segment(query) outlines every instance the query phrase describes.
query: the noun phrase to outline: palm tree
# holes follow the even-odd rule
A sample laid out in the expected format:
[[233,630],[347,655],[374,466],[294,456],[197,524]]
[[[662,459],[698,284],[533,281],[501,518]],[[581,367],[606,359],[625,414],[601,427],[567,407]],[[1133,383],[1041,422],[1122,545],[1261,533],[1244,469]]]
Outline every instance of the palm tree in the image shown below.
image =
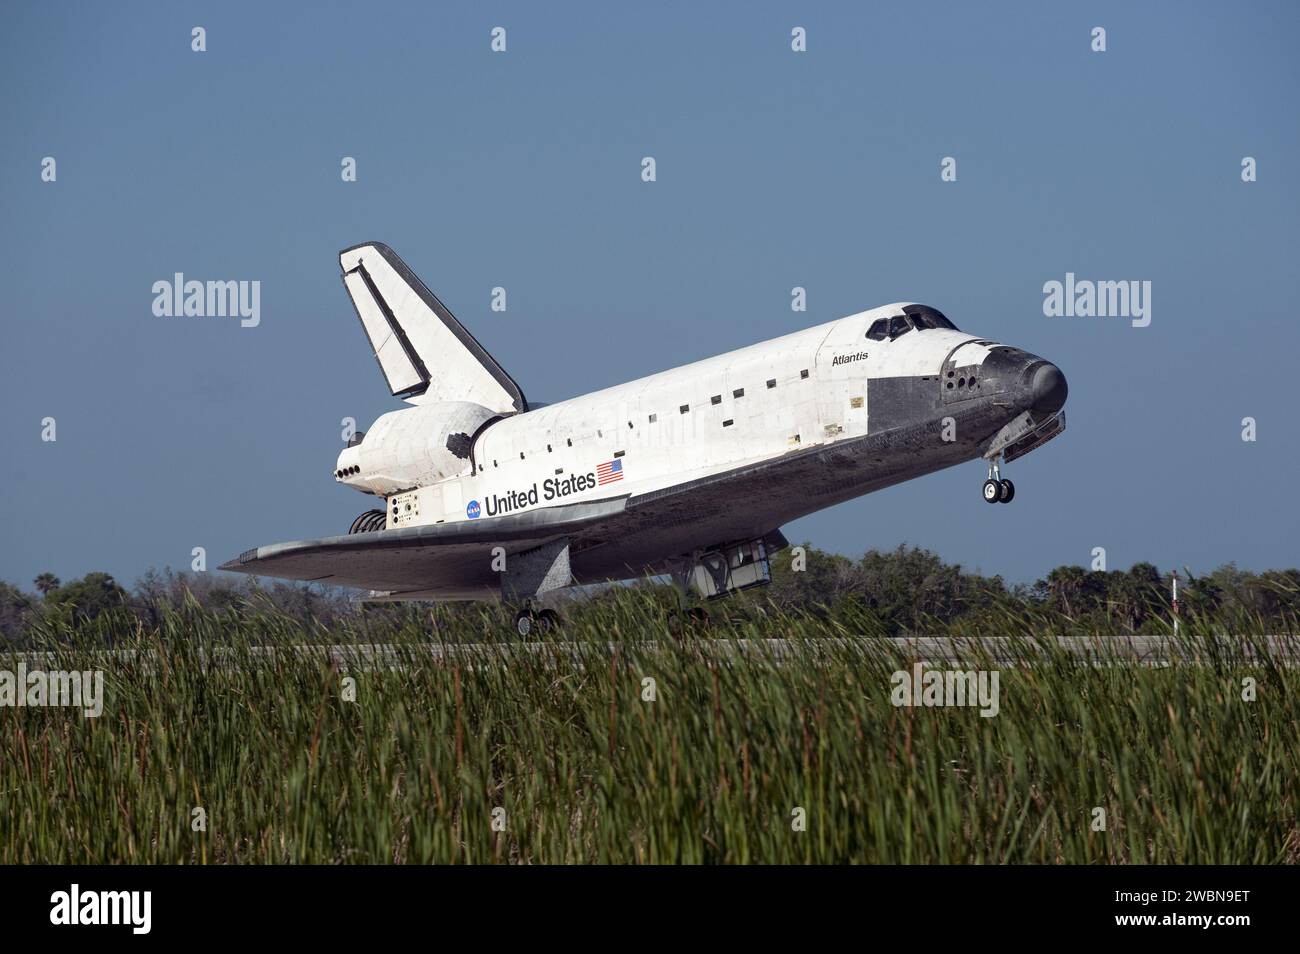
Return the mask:
[[1086,571],[1080,566],[1058,566],[1047,575],[1046,586],[1057,605],[1067,617],[1074,618],[1079,607],[1079,599],[1083,593]]
[[50,591],[60,586],[61,582],[59,578],[52,573],[48,572],[43,572],[35,578],[34,584],[39,592],[45,597]]

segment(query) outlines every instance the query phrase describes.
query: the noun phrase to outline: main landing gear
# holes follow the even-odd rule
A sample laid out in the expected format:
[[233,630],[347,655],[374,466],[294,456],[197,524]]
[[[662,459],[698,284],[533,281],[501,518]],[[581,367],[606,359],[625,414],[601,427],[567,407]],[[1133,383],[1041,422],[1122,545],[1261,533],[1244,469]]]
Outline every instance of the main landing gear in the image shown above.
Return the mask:
[[530,549],[511,554],[501,580],[501,594],[504,605],[518,609],[513,618],[513,628],[520,638],[545,638],[556,633],[561,625],[561,617],[552,609],[542,609],[539,602],[572,583],[569,556],[569,543],[567,538],[561,538]]
[[536,610],[530,605],[526,605],[516,613],[514,620],[514,628],[518,635],[525,638],[535,635],[544,637],[557,631],[561,625],[561,618],[558,613],[551,609]]
[[1001,478],[998,464],[994,462],[989,465],[989,476],[983,485],[983,497],[986,503],[1010,503],[1016,494],[1014,484],[1009,479]]

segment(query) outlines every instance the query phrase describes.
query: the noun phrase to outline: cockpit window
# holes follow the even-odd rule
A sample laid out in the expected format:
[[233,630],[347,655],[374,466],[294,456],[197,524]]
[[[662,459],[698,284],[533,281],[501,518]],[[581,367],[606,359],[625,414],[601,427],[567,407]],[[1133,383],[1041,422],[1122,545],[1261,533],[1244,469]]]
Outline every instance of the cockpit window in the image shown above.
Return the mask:
[[927,306],[913,305],[907,307],[903,315],[878,319],[871,326],[865,337],[871,340],[880,341],[896,339],[914,328],[919,331],[933,329],[958,330],[941,312]]
[[905,312],[912,324],[917,330],[940,329],[957,330],[955,326],[938,310],[922,305],[913,305],[905,307]]
[[889,328],[890,320],[886,318],[875,320],[871,326],[866,336],[869,340],[881,341],[886,340],[889,336]]

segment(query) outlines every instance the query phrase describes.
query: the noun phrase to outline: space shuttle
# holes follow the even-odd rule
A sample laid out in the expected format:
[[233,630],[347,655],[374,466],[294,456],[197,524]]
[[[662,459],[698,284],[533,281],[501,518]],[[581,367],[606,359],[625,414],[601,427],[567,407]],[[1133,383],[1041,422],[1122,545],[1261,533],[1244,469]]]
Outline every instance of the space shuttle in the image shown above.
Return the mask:
[[388,246],[372,241],[340,252],[341,277],[390,393],[409,406],[383,414],[338,454],[333,480],[375,499],[344,534],[251,548],[220,568],[227,571],[359,588],[376,600],[504,600],[522,637],[560,625],[553,598],[568,586],[669,575],[685,594],[714,599],[770,581],[770,557],[788,545],[780,527],[807,514],[939,470],[979,459],[988,466],[981,493],[988,504],[1010,503],[1016,490],[1000,469],[1064,431],[1067,384],[1061,370],[1044,358],[960,330],[933,306],[907,302],[890,304],[555,404],[529,404],[519,385]]

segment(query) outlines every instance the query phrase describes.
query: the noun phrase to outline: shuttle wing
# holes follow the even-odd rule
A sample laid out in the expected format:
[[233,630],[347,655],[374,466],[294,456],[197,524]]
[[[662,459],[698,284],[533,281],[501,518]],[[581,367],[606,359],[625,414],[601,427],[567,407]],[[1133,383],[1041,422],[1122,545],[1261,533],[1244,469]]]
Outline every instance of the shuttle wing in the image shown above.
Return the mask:
[[414,404],[439,401],[464,401],[476,403],[502,414],[521,412],[528,407],[520,387],[439,300],[387,245],[371,242],[339,252],[343,281],[392,394]]
[[500,575],[493,567],[493,547],[502,547],[508,555],[563,536],[574,537],[581,533],[600,533],[625,511],[626,496],[606,500],[553,507],[501,516],[276,544],[251,549],[219,567],[226,571],[402,593],[439,595],[445,598],[480,598],[499,587]]
[[627,578],[686,550],[679,536],[684,529],[706,522],[715,529],[719,542],[767,537],[775,541],[776,518],[760,503],[786,492],[793,481],[805,496],[824,505],[858,494],[846,491],[846,481],[861,469],[879,472],[882,487],[900,477],[861,450],[877,446],[881,453],[906,439],[897,432],[802,450],[642,494],[529,510],[500,516],[278,544],[251,549],[221,566],[220,570],[383,591],[395,598],[489,598],[498,595],[501,577],[492,567],[492,548],[499,546],[511,555],[562,537],[568,539],[575,554],[591,553],[611,543],[634,543],[644,558],[635,565],[610,564],[610,578]]

